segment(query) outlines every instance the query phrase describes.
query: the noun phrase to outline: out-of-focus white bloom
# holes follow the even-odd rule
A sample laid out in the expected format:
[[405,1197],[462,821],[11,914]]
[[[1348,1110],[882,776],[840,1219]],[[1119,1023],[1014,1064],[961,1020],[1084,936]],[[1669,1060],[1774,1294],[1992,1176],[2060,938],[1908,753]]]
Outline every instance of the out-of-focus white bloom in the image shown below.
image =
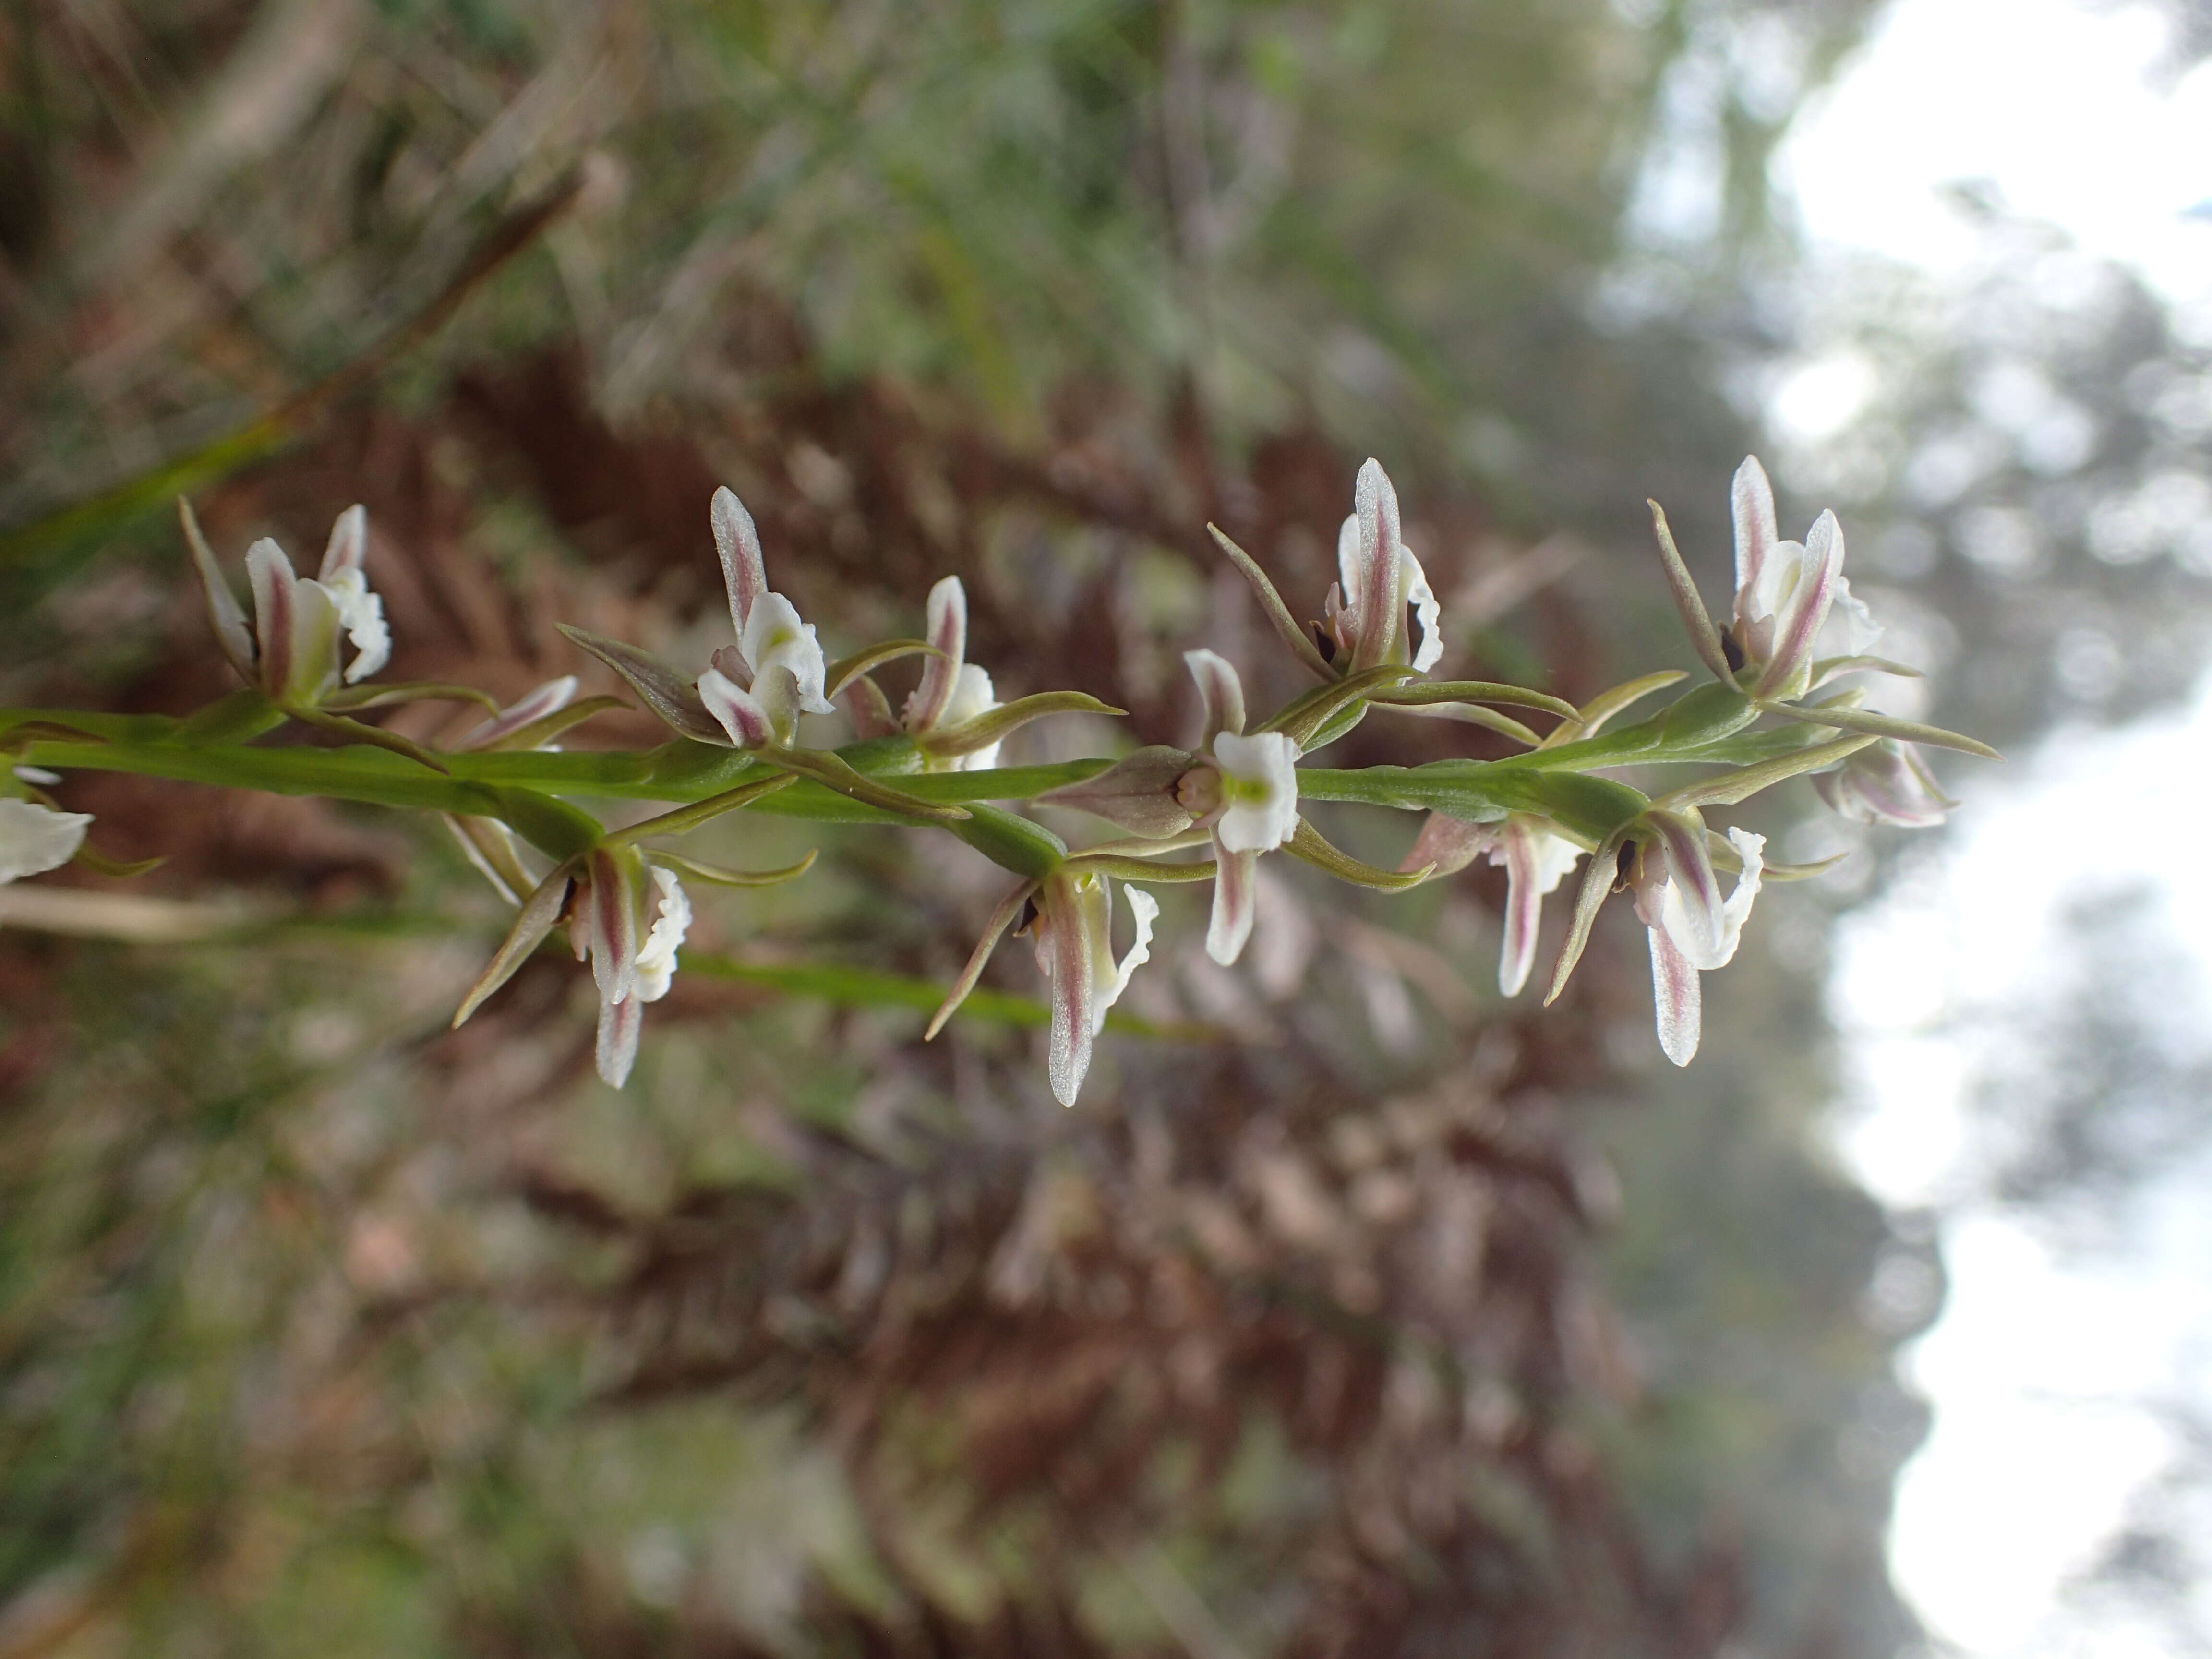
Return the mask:
[[1206,949],[1214,960],[1225,965],[1236,962],[1250,934],[1255,914],[1256,858],[1287,842],[1297,830],[1297,745],[1282,732],[1244,734],[1245,705],[1240,680],[1232,665],[1209,650],[1187,652],[1185,659],[1198,684],[1205,708],[1206,732],[1197,764],[1177,783],[1176,799],[1196,823],[1212,834],[1217,871]]
[[[520,904],[536,884],[523,865],[513,833],[504,823],[489,817],[444,814],[444,818],[471,863],[506,900]],[[545,682],[471,729],[453,746],[460,751],[474,751],[514,745],[525,729],[567,707],[579,685],[574,676],[564,676]],[[551,748],[550,742],[524,747]]]
[[[312,707],[339,688],[375,673],[390,659],[391,641],[380,598],[368,589],[362,568],[367,543],[366,508],[356,504],[337,516],[317,578],[300,578],[278,544],[266,537],[252,544],[246,558],[253,604],[251,623],[228,587],[188,507],[183,515],[187,537],[220,645],[241,677],[281,706]],[[355,653],[341,672],[341,635]]]
[[93,816],[59,811],[25,799],[0,797],[0,885],[58,867],[72,860],[83,842]]
[[825,696],[826,665],[813,625],[804,623],[790,600],[768,588],[757,526],[733,492],[720,488],[712,501],[711,517],[738,644],[716,650],[711,665],[697,682],[698,696],[735,745],[749,749],[793,744],[799,713],[834,713]]
[[1814,775],[1813,786],[1826,804],[1844,817],[1864,823],[1885,823],[1907,828],[1929,828],[1942,823],[1958,803],[1943,794],[1913,744],[1886,740],[1856,751],[1837,770]]
[[[1426,673],[1443,655],[1439,607],[1419,562],[1402,541],[1400,507],[1395,491],[1379,462],[1370,458],[1361,465],[1355,482],[1355,511],[1341,525],[1338,549],[1340,579],[1325,600],[1325,623],[1319,642],[1334,665],[1349,674],[1389,664],[1409,663],[1418,672]],[[1422,636],[1417,651],[1411,648],[1405,612],[1409,603],[1416,611]]]
[[1760,888],[1765,838],[1734,827],[1726,833],[1742,866],[1735,890],[1723,900],[1707,845],[1707,830],[1695,811],[1652,811],[1641,820],[1653,836],[1638,843],[1628,876],[1638,917],[1647,926],[1653,969],[1656,1025],[1662,1049],[1676,1066],[1686,1066],[1696,1053],[1701,1033],[1700,972],[1724,966],[1735,953],[1745,920]]
[[1555,890],[1583,854],[1579,845],[1556,832],[1546,818],[1516,812],[1495,823],[1474,823],[1432,813],[1400,869],[1411,872],[1433,865],[1436,874],[1455,873],[1481,855],[1508,870],[1508,892],[1499,969],[1499,986],[1503,995],[1514,996],[1525,986],[1534,962],[1543,898]]
[[1751,689],[1756,696],[1789,698],[1803,695],[1814,662],[1821,658],[1857,655],[1872,644],[1881,632],[1864,605],[1851,594],[1842,570],[1845,550],[1843,535],[1833,512],[1823,511],[1802,543],[1778,539],[1771,487],[1758,459],[1747,456],[1734,477],[1731,496],[1735,532],[1736,589],[1731,628],[1723,641],[1759,672]]
[[[933,585],[927,600],[927,641],[941,655],[926,658],[919,683],[904,706],[900,726],[917,739],[935,732],[954,730],[1000,707],[990,675],[981,666],[964,661],[968,611],[963,585],[957,576],[946,576]],[[932,769],[982,770],[995,766],[1001,744],[996,741],[966,754],[932,757],[925,747],[925,765]]]

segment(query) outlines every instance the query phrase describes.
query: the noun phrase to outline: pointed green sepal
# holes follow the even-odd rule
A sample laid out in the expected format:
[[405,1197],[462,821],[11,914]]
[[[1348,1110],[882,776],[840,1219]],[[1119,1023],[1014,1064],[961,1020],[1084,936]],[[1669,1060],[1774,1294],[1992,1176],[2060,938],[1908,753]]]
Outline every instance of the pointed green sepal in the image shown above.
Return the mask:
[[1803,774],[1823,770],[1880,739],[1870,734],[1859,734],[1809,747],[1795,753],[1701,779],[1653,799],[1653,808],[1678,811],[1693,807],[1735,805],[1769,787]]
[[873,645],[830,665],[826,672],[824,697],[833,701],[854,678],[887,663],[913,655],[927,655],[945,659],[946,653],[923,640],[895,640]]
[[1947,730],[1861,709],[1829,704],[1807,708],[1771,702],[1763,706],[1765,711],[1797,721],[1944,748],[1998,761],[2003,758],[1997,750],[1977,740]]
[[1267,574],[1248,554],[1215,525],[1207,524],[1209,534],[1248,582],[1272,628],[1301,663],[1322,680],[1334,679],[1338,676],[1315,643],[1296,620]]
[[811,850],[795,864],[772,870],[756,872],[738,871],[693,860],[665,850],[648,848],[644,854],[647,863],[663,866],[688,877],[716,885],[742,888],[760,888],[781,884],[799,878],[811,868],[818,858],[818,850]]
[[1120,717],[1127,713],[1085,693],[1067,690],[1036,694],[998,706],[960,725],[921,734],[915,738],[917,747],[932,757],[944,758],[968,755],[992,746],[1028,722],[1052,714],[1078,713]]
[[1357,860],[1327,841],[1303,817],[1290,841],[1284,844],[1286,851],[1307,863],[1338,878],[1376,890],[1402,891],[1420,884],[1434,870],[1433,864],[1413,872],[1385,871]]

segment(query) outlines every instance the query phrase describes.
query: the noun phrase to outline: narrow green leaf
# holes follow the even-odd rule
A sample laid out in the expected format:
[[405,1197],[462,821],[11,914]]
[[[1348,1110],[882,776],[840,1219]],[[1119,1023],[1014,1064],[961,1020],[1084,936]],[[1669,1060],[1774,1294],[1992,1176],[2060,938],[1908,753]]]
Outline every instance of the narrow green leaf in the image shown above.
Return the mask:
[[1880,739],[1870,734],[1861,734],[1809,747],[1795,753],[1698,780],[1653,799],[1652,807],[1676,811],[1694,807],[1735,805],[1774,785],[1805,773],[1820,770]]
[[799,778],[789,772],[759,777],[692,805],[673,810],[611,833],[603,837],[603,844],[612,846],[631,845],[647,837],[688,833],[726,813],[741,810],[798,783]]
[[390,682],[343,688],[322,698],[319,705],[327,711],[352,712],[420,701],[438,701],[473,703],[495,713],[499,707],[497,700],[481,690],[464,685],[430,682]]
[[1434,681],[1430,679],[1376,693],[1370,700],[1384,706],[1406,706],[1455,702],[1496,703],[1534,708],[1573,720],[1578,712],[1571,703],[1551,695],[1505,684],[1478,681]]
[[1855,655],[1820,659],[1813,664],[1808,690],[1817,690],[1829,682],[1845,674],[1860,672],[1880,672],[1897,677],[1922,678],[1921,671],[1887,659],[1869,655]]
[[1644,697],[1687,678],[1682,671],[1664,671],[1630,680],[1599,694],[1547,736],[1542,746],[1555,747],[1573,738],[1595,737],[1613,717]]
[[2002,755],[1987,744],[1955,732],[1862,709],[1825,705],[1807,708],[1780,703],[1762,704],[1764,710],[1797,721],[1949,749],[1990,759],[2002,760]]
[[1317,733],[1348,710],[1355,708],[1376,689],[1413,678],[1413,671],[1406,666],[1385,665],[1315,689],[1296,699],[1254,730],[1260,732],[1281,731],[1304,750]]
[[1248,581],[1270,624],[1295,657],[1323,681],[1338,678],[1314,641],[1295,619],[1267,575],[1248,554],[1216,526],[1208,523],[1208,533]]
[[1387,705],[1411,715],[1447,720],[1474,725],[1507,737],[1531,750],[1541,747],[1540,737],[1533,729],[1511,717],[1470,702],[1445,702],[1423,705]]
[[1171,863],[1094,849],[1071,855],[1065,866],[1070,870],[1094,872],[1137,884],[1173,884],[1211,879],[1216,875],[1216,861]]
[[764,763],[809,777],[830,789],[864,804],[927,822],[949,823],[967,819],[971,815],[963,807],[935,804],[891,787],[855,769],[832,751],[773,749],[758,751],[757,757]]
[[1649,501],[1666,575],[1676,605],[1700,659],[1721,682],[1734,686],[1734,674],[1724,654],[1717,630],[1700,597],[1695,582],[1674,543],[1663,511],[1656,501]]
[[1433,871],[1433,865],[1414,872],[1387,872],[1356,859],[1339,849],[1320,835],[1307,820],[1302,817],[1285,849],[1298,859],[1340,879],[1370,889],[1385,891],[1402,891],[1420,884]]
[[921,640],[894,640],[869,647],[830,665],[825,677],[825,697],[833,701],[852,679],[886,663],[915,655],[928,655],[945,659],[945,653]]
[[371,745],[406,757],[436,772],[446,774],[449,769],[439,757],[404,736],[314,708],[301,707],[286,709],[289,717],[349,742]]
[[1597,915],[1617,877],[1619,854],[1623,837],[1615,834],[1596,847],[1584,872],[1569,932],[1544,1000],[1547,1007],[1559,997],[1585,949]]
[[527,751],[542,748],[575,726],[601,713],[631,708],[623,698],[606,694],[599,694],[579,700],[520,727],[488,747],[489,751]]
[[662,849],[647,849],[644,855],[648,862],[665,866],[680,873],[712,884],[740,888],[760,888],[784,884],[803,876],[816,863],[819,850],[811,850],[794,865],[762,872],[738,871],[696,860]]
[[1036,694],[1000,705],[958,726],[919,735],[915,744],[926,753],[937,757],[952,757],[976,752],[999,742],[1021,726],[1035,720],[1056,714],[1079,713],[1119,717],[1127,713],[1079,691],[1066,690]]

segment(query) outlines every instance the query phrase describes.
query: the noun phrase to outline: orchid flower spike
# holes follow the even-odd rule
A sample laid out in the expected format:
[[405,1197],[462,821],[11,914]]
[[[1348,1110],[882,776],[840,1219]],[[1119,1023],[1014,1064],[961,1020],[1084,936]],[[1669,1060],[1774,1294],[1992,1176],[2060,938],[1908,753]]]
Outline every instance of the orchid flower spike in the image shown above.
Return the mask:
[[[379,671],[390,658],[391,641],[380,598],[368,589],[362,568],[367,545],[367,516],[360,504],[345,509],[336,520],[317,578],[299,578],[277,542],[265,537],[250,546],[246,559],[252,599],[252,623],[231,592],[188,504],[179,501],[184,526],[220,646],[241,678],[283,708],[313,707],[343,684],[351,684]],[[354,649],[353,660],[340,670],[341,635]]]
[[[1338,549],[1340,582],[1331,587],[1325,602],[1325,622],[1315,625],[1315,641],[1331,666],[1345,675],[1407,661],[1419,672],[1427,673],[1443,655],[1439,606],[1417,558],[1402,543],[1399,498],[1380,463],[1370,458],[1361,465],[1355,482],[1355,511],[1341,525]],[[1411,649],[1406,612],[1409,602],[1418,615],[1421,635],[1418,651]]]
[[1846,819],[1866,823],[1885,823],[1906,828],[1930,828],[1942,823],[1959,803],[1943,794],[1917,749],[1911,743],[1887,740],[1854,751],[1838,769],[1814,776],[1814,787],[1829,806]]
[[[0,885],[59,867],[74,859],[84,842],[92,815],[64,811],[31,799],[9,795],[0,797]],[[52,781],[51,775],[33,774],[24,782]]]
[[1547,820],[1532,814],[1513,813],[1497,823],[1474,823],[1433,812],[1400,868],[1409,872],[1433,866],[1437,875],[1457,872],[1481,855],[1508,870],[1508,893],[1499,969],[1499,989],[1505,997],[1515,996],[1525,987],[1534,962],[1543,898],[1555,890],[1583,853],[1579,846],[1554,830]]
[[1241,683],[1233,665],[1209,649],[1187,652],[1185,659],[1199,685],[1205,707],[1206,732],[1194,766],[1182,775],[1175,789],[1178,805],[1212,836],[1217,871],[1206,950],[1214,961],[1227,966],[1237,959],[1251,933],[1255,914],[1257,856],[1289,841],[1297,830],[1297,744],[1279,731],[1245,735],[1246,712]]
[[[919,684],[906,701],[898,728],[915,738],[960,726],[1000,707],[990,675],[981,666],[964,661],[968,609],[963,586],[957,576],[946,576],[934,584],[927,598],[927,641],[941,655],[926,658]],[[984,770],[995,766],[1001,744],[994,742],[964,754],[934,757],[923,748],[925,770]]]
[[1732,488],[1736,587],[1731,625],[1722,635],[1722,647],[1732,667],[1757,669],[1750,690],[1755,697],[1790,699],[1804,695],[1818,659],[1857,655],[1871,645],[1881,631],[1863,603],[1852,595],[1842,572],[1845,542],[1833,512],[1823,511],[1802,543],[1778,540],[1771,485],[1757,457],[1747,457],[1734,477]]
[[1655,809],[1640,821],[1650,837],[1623,844],[1634,849],[1622,854],[1638,915],[1648,928],[1654,979],[1656,1028],[1663,1052],[1676,1066],[1686,1066],[1695,1054],[1701,1034],[1700,972],[1726,965],[1736,951],[1744,921],[1760,888],[1765,838],[1734,827],[1726,833],[1742,865],[1735,888],[1723,901],[1707,844],[1708,830],[1694,809],[1679,811]]
[[599,847],[557,866],[532,890],[493,960],[465,999],[453,1023],[459,1026],[526,961],[556,926],[566,920],[576,958],[590,963],[601,1001],[596,1044],[597,1069],[603,1079],[617,1089],[624,1085],[637,1053],[644,1004],[665,997],[692,915],[691,907],[675,874],[631,848]]
[[726,487],[718,489],[710,505],[713,530],[724,574],[737,645],[715,650],[710,668],[697,681],[697,696],[734,745],[745,749],[793,745],[799,712],[834,713],[824,695],[826,665],[813,625],[803,623],[790,599],[769,589],[757,526],[736,495]]

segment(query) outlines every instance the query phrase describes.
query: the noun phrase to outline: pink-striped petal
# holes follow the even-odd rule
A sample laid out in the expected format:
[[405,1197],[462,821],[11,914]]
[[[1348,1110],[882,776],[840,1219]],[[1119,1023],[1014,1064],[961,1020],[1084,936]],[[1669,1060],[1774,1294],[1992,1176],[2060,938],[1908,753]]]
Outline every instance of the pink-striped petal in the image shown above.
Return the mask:
[[754,602],[768,588],[760,541],[753,519],[733,492],[726,487],[718,488],[712,500],[710,516],[717,551],[723,571],[734,631],[742,635]]
[[711,668],[700,678],[697,686],[698,698],[736,746],[755,750],[773,744],[775,734],[769,711],[751,692],[742,689],[718,670]]
[[588,947],[594,979],[604,1003],[617,1003],[628,1000],[635,983],[639,900],[634,859],[623,859],[600,848],[590,854],[586,908]]
[[1040,917],[1051,964],[1052,1019],[1048,1074],[1054,1097],[1064,1106],[1073,1107],[1091,1062],[1093,1042],[1091,1006],[1096,989],[1094,945],[1073,889],[1073,878],[1064,874],[1049,878],[1041,892],[1047,913]]
[[367,517],[365,507],[356,503],[342,512],[335,520],[319,573],[319,580],[327,582],[344,572],[362,569],[367,546]]
[[1824,511],[1808,533],[1798,580],[1781,603],[1774,623],[1773,642],[1769,659],[1754,688],[1754,696],[1795,695],[1808,678],[1817,641],[1834,601],[1844,556],[1844,543],[1839,525],[1832,511]]
[[1665,886],[1654,915],[1644,895],[1639,895],[1639,911],[1648,924],[1663,927],[1686,957],[1702,966],[1717,966],[1725,945],[1724,902],[1707,848],[1704,824],[1685,813],[1655,811],[1646,815],[1646,821],[1657,834],[1661,860],[1644,860],[1645,867],[1663,877]]
[[595,1047],[597,1073],[611,1087],[623,1088],[634,1065],[639,1046],[643,1015],[643,1003],[634,996],[616,1004],[602,1001]]
[[1211,649],[1198,649],[1185,653],[1185,660],[1197,684],[1203,706],[1205,728],[1200,748],[1211,748],[1215,736],[1223,732],[1242,735],[1246,723],[1246,708],[1240,679],[1234,666]]
[[940,657],[926,657],[919,684],[905,706],[905,728],[917,733],[930,731],[943,722],[959,682],[964,655],[967,626],[967,610],[963,586],[958,576],[946,576],[933,585],[927,600],[927,634],[928,643],[944,654]]
[[1769,553],[1778,538],[1771,486],[1757,457],[1747,457],[1733,477],[1730,502],[1734,523],[1736,586],[1739,596],[1751,590],[1757,583]]
[[1539,866],[1536,832],[1518,820],[1510,820],[1503,842],[1508,877],[1508,892],[1499,973],[1500,994],[1509,997],[1517,994],[1526,983],[1533,965],[1545,892],[1544,872]]
[[1346,672],[1359,672],[1392,660],[1404,624],[1402,574],[1403,546],[1400,508],[1395,489],[1379,462],[1370,458],[1361,465],[1355,483],[1355,513],[1359,532],[1359,589],[1350,599],[1355,638],[1352,660]]
[[1656,1030],[1663,1053],[1676,1066],[1686,1066],[1694,1056],[1701,1037],[1701,988],[1698,971],[1675,946],[1664,929],[1656,927],[1648,930],[1653,971]]
[[291,676],[297,578],[288,557],[274,540],[264,537],[248,549],[246,565],[253,600],[257,673],[261,687],[271,697],[283,699]]

